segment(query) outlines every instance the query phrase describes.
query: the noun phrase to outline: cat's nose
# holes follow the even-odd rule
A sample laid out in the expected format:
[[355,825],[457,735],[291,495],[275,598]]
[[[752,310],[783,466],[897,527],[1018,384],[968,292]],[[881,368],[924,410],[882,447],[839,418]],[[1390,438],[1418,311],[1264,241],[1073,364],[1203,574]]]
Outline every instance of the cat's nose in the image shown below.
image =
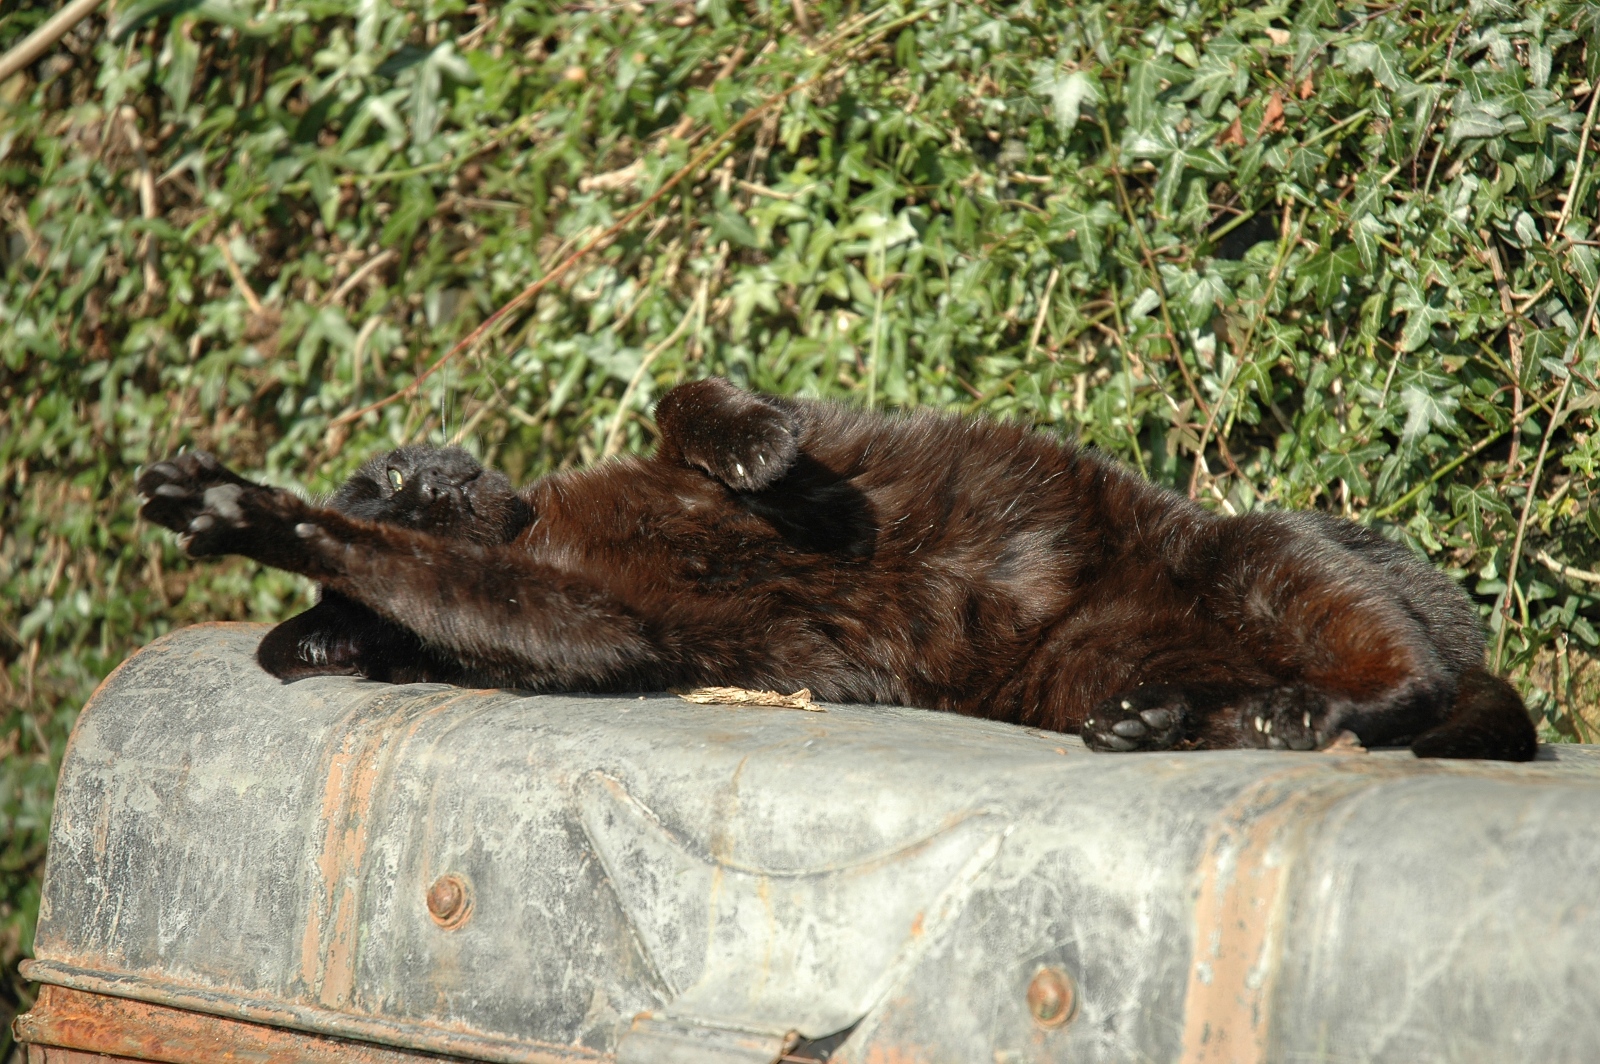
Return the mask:
[[430,470],[423,473],[419,480],[418,489],[425,499],[432,500],[456,492],[477,478],[482,472],[481,468],[470,469]]

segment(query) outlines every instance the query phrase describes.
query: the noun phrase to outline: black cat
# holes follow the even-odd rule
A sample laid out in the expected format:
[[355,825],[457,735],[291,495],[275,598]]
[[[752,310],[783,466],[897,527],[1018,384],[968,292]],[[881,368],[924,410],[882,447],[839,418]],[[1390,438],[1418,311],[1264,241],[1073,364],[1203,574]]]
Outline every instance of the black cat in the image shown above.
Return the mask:
[[[398,526],[439,536],[486,544],[506,544],[532,519],[528,508],[501,473],[484,470],[465,450],[404,447],[366,463],[325,504],[346,517]],[[386,683],[439,682],[475,686],[473,674],[458,661],[431,648],[412,632],[335,590],[323,588],[317,606],[275,627],[261,642],[257,657],[265,669],[284,680],[327,674],[358,675]]]
[[1473,605],[1451,582],[1404,549],[1353,523],[1309,513],[1212,514],[1088,449],[1015,426],[922,413],[891,417],[832,404],[756,395],[713,378],[673,388],[656,410],[662,440],[654,459],[625,459],[540,479],[520,494],[458,450],[403,449],[365,465],[325,508],[239,478],[203,452],[177,455],[140,476],[144,516],[179,533],[191,556],[239,553],[322,582],[323,602],[273,631],[261,645],[262,664],[284,678],[329,671],[535,690],[627,691],[710,684],[811,691],[824,700],[910,704],[1081,733],[1099,751],[1233,746],[1317,749],[1349,729],[1367,745],[1409,744],[1419,756],[1531,759],[1534,728],[1515,690],[1483,669],[1484,642]]

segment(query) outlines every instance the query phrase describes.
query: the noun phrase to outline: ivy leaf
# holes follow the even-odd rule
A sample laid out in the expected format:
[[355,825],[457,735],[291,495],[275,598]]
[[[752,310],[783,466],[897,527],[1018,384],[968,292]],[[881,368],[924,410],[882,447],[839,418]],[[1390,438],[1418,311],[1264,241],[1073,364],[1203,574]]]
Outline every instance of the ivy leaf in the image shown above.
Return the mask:
[[1482,540],[1485,534],[1486,516],[1499,516],[1506,519],[1511,519],[1511,510],[1497,491],[1488,487],[1456,484],[1450,487],[1448,494],[1452,508],[1456,513],[1464,515],[1468,524],[1468,529],[1475,540]]
[[1380,247],[1379,240],[1387,234],[1388,228],[1374,216],[1368,214],[1359,218],[1351,228],[1351,235],[1363,270],[1369,272],[1375,270],[1379,261]]
[[730,325],[731,333],[735,338],[742,339],[747,335],[751,316],[757,307],[776,313],[780,309],[775,295],[779,285],[769,269],[757,273],[743,274],[730,292],[733,302],[733,309]]
[[1156,55],[1132,64],[1124,90],[1130,129],[1137,131],[1149,131],[1158,126],[1157,119],[1161,114],[1157,99],[1165,86],[1188,80],[1188,71],[1178,64]]
[[1402,443],[1413,444],[1434,427],[1448,431],[1454,427],[1453,413],[1459,405],[1459,399],[1448,393],[1430,391],[1413,382],[1402,389],[1401,399],[1408,415],[1402,434]]
[[1344,293],[1346,278],[1360,275],[1364,269],[1361,255],[1356,245],[1348,244],[1334,250],[1320,252],[1297,267],[1297,294],[1302,295],[1308,291],[1313,294],[1319,308],[1327,307]]
[[381,240],[385,247],[398,247],[407,245],[424,222],[433,215],[436,205],[431,187],[421,178],[411,178],[402,183],[399,204],[382,229]]
[[411,101],[412,117],[412,139],[414,144],[425,145],[432,140],[437,129],[444,105],[443,86],[446,78],[469,84],[476,81],[476,76],[469,64],[454,52],[454,41],[446,40],[437,45],[412,71],[414,78]]
[[1052,203],[1054,216],[1065,235],[1075,238],[1082,259],[1089,270],[1097,272],[1100,267],[1100,256],[1105,232],[1117,219],[1117,212],[1104,202],[1097,202],[1087,208],[1057,200]]
[[198,63],[200,47],[191,35],[194,20],[186,18],[175,19],[169,30],[161,59],[164,70],[161,82],[163,89],[173,101],[174,110],[181,113],[187,110]]
[[1407,281],[1398,286],[1394,300],[1394,310],[1406,313],[1406,321],[1401,334],[1399,348],[1403,352],[1415,351],[1430,339],[1433,325],[1449,321],[1450,314],[1441,307],[1436,305],[1418,283]]
[[1216,47],[1219,42],[1214,42],[1200,62],[1189,85],[1176,97],[1184,102],[1200,97],[1200,114],[1208,118],[1215,114],[1222,101],[1230,96],[1237,98],[1246,91],[1249,83],[1249,70],[1232,55],[1219,53]]
[[1370,445],[1350,452],[1327,452],[1318,459],[1319,477],[1323,483],[1331,483],[1342,480],[1348,484],[1351,494],[1358,497],[1369,496],[1372,484],[1363,469],[1364,464],[1383,457],[1387,450],[1380,445]]
[[[1170,299],[1179,309],[1190,326],[1199,328],[1209,321],[1218,306],[1227,305],[1234,297],[1228,284],[1214,267],[1201,273],[1165,265],[1161,271]],[[1139,306],[1145,297],[1142,293],[1135,306]],[[1150,297],[1156,294],[1147,288]]]
[[1153,288],[1145,288],[1138,296],[1128,310],[1127,314],[1128,320],[1137,320],[1147,316],[1160,305],[1160,296]]
[[1526,211],[1520,211],[1513,221],[1513,229],[1520,247],[1526,248],[1543,242],[1539,232],[1537,224],[1531,215]]
[[1352,72],[1370,72],[1378,83],[1384,87],[1392,90],[1400,88],[1405,79],[1402,73],[1404,64],[1397,50],[1387,42],[1358,41],[1344,47],[1340,53],[1345,66]]
[[176,16],[193,10],[201,5],[202,0],[136,0],[117,11],[117,17],[110,27],[109,35],[114,43],[120,43],[137,30],[149,22],[165,16]]
[[737,246],[752,248],[760,247],[760,239],[756,230],[743,215],[732,209],[724,209],[717,213],[712,230],[714,238],[726,238]]
[[1447,146],[1452,149],[1465,139],[1484,139],[1498,136],[1507,131],[1506,116],[1512,113],[1512,105],[1507,101],[1499,98],[1483,99],[1458,99],[1458,104],[1448,130]]
[[1087,71],[1080,70],[1064,73],[1048,69],[1035,81],[1034,90],[1049,100],[1058,131],[1065,136],[1077,124],[1083,103],[1097,104],[1102,98],[1097,79]]
[[1591,246],[1575,245],[1567,251],[1566,262],[1567,269],[1580,279],[1586,288],[1593,289],[1600,281],[1600,272],[1597,267],[1600,257]]

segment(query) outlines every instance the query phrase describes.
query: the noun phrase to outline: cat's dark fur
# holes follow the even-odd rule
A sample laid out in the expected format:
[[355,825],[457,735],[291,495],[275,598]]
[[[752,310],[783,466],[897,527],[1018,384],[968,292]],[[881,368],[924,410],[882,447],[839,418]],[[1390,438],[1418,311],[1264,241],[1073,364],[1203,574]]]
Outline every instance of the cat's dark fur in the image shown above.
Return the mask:
[[145,516],[179,533],[192,556],[238,553],[321,582],[320,605],[274,630],[261,645],[262,664],[284,679],[327,671],[547,691],[627,691],[710,684],[811,691],[822,700],[910,704],[1080,733],[1097,750],[1163,749],[1175,746],[1317,748],[1349,729],[1367,745],[1410,743],[1419,756],[1531,758],[1535,731],[1515,690],[1483,669],[1483,635],[1471,602],[1448,580],[1401,547],[1358,525],[1311,513],[1212,514],[1094,452],[1026,428],[926,413],[890,417],[832,404],[752,395],[714,378],[676,387],[658,405],[658,454],[545,477],[518,494],[459,450],[403,449],[365,465],[325,508],[241,479],[201,452],[157,463],[139,479]]

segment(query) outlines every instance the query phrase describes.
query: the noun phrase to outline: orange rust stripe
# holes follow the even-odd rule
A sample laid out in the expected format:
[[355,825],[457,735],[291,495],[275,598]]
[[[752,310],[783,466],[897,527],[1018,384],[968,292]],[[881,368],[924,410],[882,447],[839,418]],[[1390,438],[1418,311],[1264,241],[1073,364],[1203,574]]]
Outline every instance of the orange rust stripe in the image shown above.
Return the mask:
[[168,981],[153,981],[136,975],[98,972],[50,961],[24,960],[20,968],[25,978],[61,989],[70,989],[94,996],[141,1002],[159,1007],[359,1044],[379,1046],[420,1055],[420,1059],[470,1060],[511,1064],[606,1064],[613,1056],[583,1046],[480,1034],[458,1025],[445,1025],[424,1020],[420,1022],[328,1010],[319,1007],[247,999]]
[[41,1046],[26,1046],[25,1064],[122,1064],[134,1058],[113,1057],[95,1053],[87,1053],[57,1047]]
[[[461,1062],[464,1058],[409,1052],[325,1036],[313,1035],[135,1001],[45,985],[32,1009],[13,1021],[18,1040],[30,1045],[30,1060],[78,1064],[84,1053],[166,1064],[426,1064],[430,1062]],[[33,1054],[34,1046],[77,1051],[70,1057],[49,1053]]]
[[320,818],[322,841],[314,862],[320,884],[301,938],[301,976],[323,1006],[337,1009],[349,1004],[356,980],[362,866],[367,854],[368,834],[375,801],[379,796],[378,779],[394,751],[405,744],[426,720],[456,707],[462,701],[499,692],[462,691],[454,693],[404,697],[393,705],[391,695],[379,696],[378,707],[366,702],[346,720],[345,731],[327,762]]
[[1373,777],[1404,775],[1407,766],[1364,757],[1349,757],[1339,767],[1345,771],[1329,776],[1326,764],[1304,765],[1264,778],[1243,792],[1216,821],[1202,859],[1195,905],[1194,951],[1187,980],[1180,1064],[1263,1064],[1270,1059],[1272,994],[1281,958],[1289,889],[1308,834],[1316,829],[1333,806],[1350,795],[1369,789]]

